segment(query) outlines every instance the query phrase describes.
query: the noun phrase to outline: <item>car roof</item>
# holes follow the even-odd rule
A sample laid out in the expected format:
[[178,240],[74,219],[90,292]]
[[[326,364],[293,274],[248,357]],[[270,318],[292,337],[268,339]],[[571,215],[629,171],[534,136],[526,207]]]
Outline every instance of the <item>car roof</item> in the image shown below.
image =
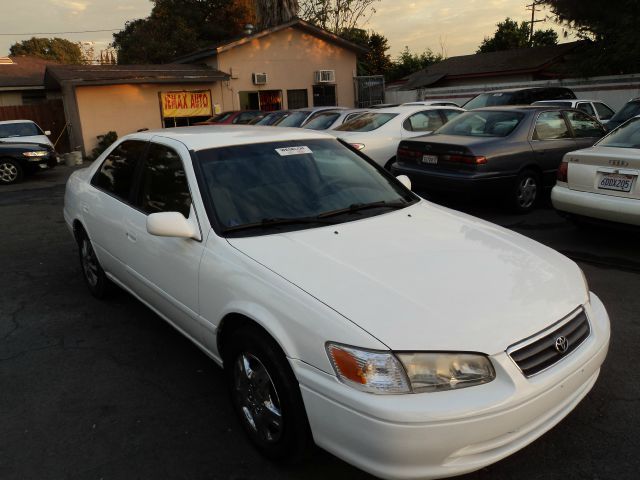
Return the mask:
[[505,105],[501,106],[495,106],[479,107],[472,110],[468,110],[469,112],[480,111],[519,111],[523,112],[543,110],[565,110],[569,107],[565,107],[550,105]]
[[383,108],[372,110],[366,113],[393,113],[398,114],[402,113],[422,111],[429,110],[436,110],[447,109],[459,111],[464,111],[461,107],[447,106],[420,105],[405,105],[395,107]]
[[129,140],[135,139],[148,141],[155,137],[162,137],[176,140],[184,144],[188,149],[197,151],[205,149],[256,143],[290,141],[313,139],[335,139],[334,136],[307,129],[251,125],[210,125],[204,126],[181,127],[144,131],[131,134],[122,138]]
[[537,87],[518,87],[503,89],[496,90],[492,90],[485,92],[480,93],[479,95],[485,94],[504,93],[524,91],[545,90],[571,90],[567,87],[555,86],[539,86]]
[[21,123],[26,123],[24,122],[33,123],[37,123],[31,120],[24,119],[22,120],[12,120],[0,121],[0,124],[4,124]]

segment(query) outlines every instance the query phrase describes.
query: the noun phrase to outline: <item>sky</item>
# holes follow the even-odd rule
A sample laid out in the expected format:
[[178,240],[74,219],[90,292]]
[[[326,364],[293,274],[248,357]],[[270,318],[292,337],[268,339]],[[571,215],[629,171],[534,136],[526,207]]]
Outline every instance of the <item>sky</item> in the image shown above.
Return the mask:
[[[362,28],[372,29],[386,36],[391,47],[389,52],[394,58],[406,45],[414,52],[420,53],[429,48],[435,52],[451,56],[474,53],[485,36],[490,36],[495,30],[495,24],[508,16],[519,21],[529,19],[530,14],[524,7],[532,1],[508,0],[382,0],[376,3],[376,11]],[[95,52],[105,49],[112,40],[111,32],[61,33],[54,36],[54,32],[72,32],[92,30],[122,29],[126,21],[146,17],[152,8],[151,0],[0,0],[0,56],[9,54],[9,46],[16,42],[35,36],[51,37],[58,36],[74,41],[95,42]],[[560,33],[560,29],[551,21],[536,24],[538,28],[555,28]],[[544,13],[540,13],[538,18],[544,18]]]

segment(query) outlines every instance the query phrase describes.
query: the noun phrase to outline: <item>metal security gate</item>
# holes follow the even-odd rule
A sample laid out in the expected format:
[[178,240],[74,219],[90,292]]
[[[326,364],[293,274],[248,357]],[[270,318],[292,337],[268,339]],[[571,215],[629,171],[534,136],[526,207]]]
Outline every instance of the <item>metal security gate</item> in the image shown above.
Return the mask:
[[384,103],[385,99],[385,90],[384,77],[381,75],[376,75],[374,76],[358,76],[354,77],[354,82],[356,105],[359,108],[366,108],[375,105]]

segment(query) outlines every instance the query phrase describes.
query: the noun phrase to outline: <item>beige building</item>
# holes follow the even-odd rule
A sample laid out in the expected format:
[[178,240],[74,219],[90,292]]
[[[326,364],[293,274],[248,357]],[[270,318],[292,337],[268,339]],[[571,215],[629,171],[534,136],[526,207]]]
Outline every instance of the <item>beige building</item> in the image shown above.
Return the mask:
[[365,51],[359,46],[299,19],[235,40],[212,46],[177,59],[180,63],[195,63],[202,62],[213,68],[230,74],[232,80],[221,86],[221,93],[224,110],[258,109],[265,110],[288,109],[335,105],[351,107],[355,106],[353,78],[356,74],[356,54]]
[[45,85],[49,91],[58,91],[62,93],[72,149],[79,148],[88,156],[97,143],[99,136],[114,131],[120,136],[143,129],[190,125],[222,111],[255,109],[266,110],[290,109],[318,106],[354,106],[354,77],[356,73],[356,54],[365,50],[359,46],[300,20],[294,21],[207,48],[178,59],[173,64],[155,65],[61,65],[48,67],[45,76]]

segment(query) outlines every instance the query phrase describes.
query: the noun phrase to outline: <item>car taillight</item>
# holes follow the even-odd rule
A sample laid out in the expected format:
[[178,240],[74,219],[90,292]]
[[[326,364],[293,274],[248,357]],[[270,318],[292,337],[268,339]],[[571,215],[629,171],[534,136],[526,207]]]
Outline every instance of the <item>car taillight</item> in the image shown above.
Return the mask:
[[557,180],[563,182],[568,182],[568,162],[566,162],[562,161],[557,171]]
[[455,163],[461,163],[475,165],[481,165],[487,163],[487,158],[483,156],[463,155],[448,155],[446,158],[447,161]]
[[399,158],[404,157],[417,158],[422,156],[422,152],[402,147],[400,147],[397,152],[397,157]]

